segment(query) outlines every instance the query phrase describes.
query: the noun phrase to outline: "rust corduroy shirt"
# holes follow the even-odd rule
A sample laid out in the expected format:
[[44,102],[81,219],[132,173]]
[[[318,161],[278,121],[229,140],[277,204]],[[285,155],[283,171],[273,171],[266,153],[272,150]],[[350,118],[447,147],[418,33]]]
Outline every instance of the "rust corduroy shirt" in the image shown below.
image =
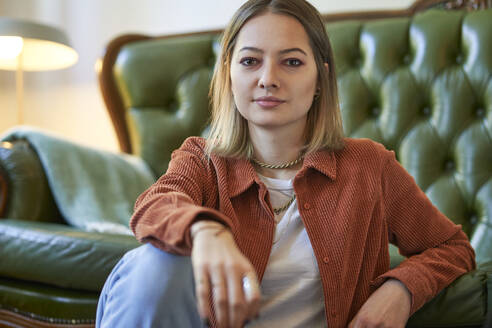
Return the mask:
[[[293,182],[300,214],[311,242],[318,264],[324,293],[325,309],[328,327],[346,327],[370,295],[389,278],[399,279],[412,294],[411,315],[418,309],[459,276],[475,268],[474,252],[460,225],[455,225],[434,207],[412,178],[395,159],[394,154],[375,142],[361,139],[346,139],[345,149],[336,152],[320,151],[307,155]],[[204,152],[205,142],[204,138],[190,137],[173,154],[168,170],[159,180],[138,198],[130,225],[139,241],[149,242],[163,250],[176,254],[189,255],[191,250],[190,226],[197,220],[206,218],[218,221],[230,228],[239,248],[250,260],[261,280],[269,259],[275,229],[274,216],[266,187],[260,180],[251,164],[245,159],[237,159],[212,156],[208,161]],[[400,253],[409,258],[390,271],[389,242],[398,246]]]

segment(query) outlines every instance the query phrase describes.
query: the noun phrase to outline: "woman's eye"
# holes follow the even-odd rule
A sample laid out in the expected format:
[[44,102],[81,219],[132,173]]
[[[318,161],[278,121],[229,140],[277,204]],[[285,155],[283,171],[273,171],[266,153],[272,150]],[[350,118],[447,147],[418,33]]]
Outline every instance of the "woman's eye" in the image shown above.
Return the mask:
[[249,58],[245,58],[241,59],[240,64],[244,65],[245,66],[250,66],[255,65],[258,61],[258,60],[254,58],[248,57]]
[[286,62],[288,66],[292,66],[296,67],[297,66],[301,66],[302,64],[302,62],[298,59],[287,59]]

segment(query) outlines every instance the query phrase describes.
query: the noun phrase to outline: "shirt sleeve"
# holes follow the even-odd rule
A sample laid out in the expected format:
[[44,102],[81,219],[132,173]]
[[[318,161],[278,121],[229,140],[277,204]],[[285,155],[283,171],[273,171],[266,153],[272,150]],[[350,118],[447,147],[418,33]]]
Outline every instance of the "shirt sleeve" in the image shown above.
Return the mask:
[[190,227],[196,221],[204,218],[217,221],[227,226],[231,225],[230,219],[210,206],[214,201],[216,190],[211,172],[207,165],[211,165],[205,156],[202,148],[194,138],[188,138],[179,149],[173,152],[167,172],[162,176],[148,189],[138,197],[134,209],[134,213],[130,221],[130,227],[140,242],[149,242],[161,249],[174,254],[183,255],[190,255],[192,244],[190,234]]
[[378,277],[372,283],[373,288],[377,288],[390,278],[399,280],[407,287],[412,296],[411,315],[457,278],[476,267],[475,260],[475,253],[460,225],[456,225],[439,211],[430,201],[422,190],[418,187],[413,178],[396,160],[393,152],[386,152],[386,163],[382,172],[383,203],[389,230],[389,241],[397,246],[401,254],[407,257],[400,265]]

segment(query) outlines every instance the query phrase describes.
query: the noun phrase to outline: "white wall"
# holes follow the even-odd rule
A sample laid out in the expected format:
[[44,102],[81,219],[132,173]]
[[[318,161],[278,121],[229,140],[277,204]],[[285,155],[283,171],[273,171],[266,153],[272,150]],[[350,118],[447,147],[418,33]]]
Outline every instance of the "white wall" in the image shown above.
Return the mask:
[[[238,0],[79,0],[0,0],[0,16],[23,18],[60,27],[66,31],[74,47],[79,54],[79,60],[77,64],[65,70],[45,72],[25,73],[24,110],[25,123],[60,134],[69,139],[92,146],[109,150],[118,150],[117,140],[99,92],[94,65],[98,57],[102,55],[105,46],[112,38],[123,33],[134,32],[149,34],[167,34],[223,28],[233,13],[245,0]],[[342,1],[320,0],[309,1],[322,13],[328,13],[360,10],[397,9],[409,7],[413,0],[350,0]],[[0,71],[0,134],[16,124],[15,104],[15,72]]]

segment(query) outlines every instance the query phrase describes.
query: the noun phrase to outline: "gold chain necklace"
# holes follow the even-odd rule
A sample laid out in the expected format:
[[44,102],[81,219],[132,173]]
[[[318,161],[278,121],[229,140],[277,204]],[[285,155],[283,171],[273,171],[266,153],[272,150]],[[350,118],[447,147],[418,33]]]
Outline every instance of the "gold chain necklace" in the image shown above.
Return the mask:
[[[302,154],[296,159],[288,163],[276,165],[263,163],[259,161],[254,158],[251,159],[251,161],[259,166],[264,168],[275,169],[282,169],[291,167],[297,164],[303,159],[304,155],[304,154],[300,153]],[[275,215],[278,215],[284,211],[292,204],[296,197],[295,193],[282,207],[274,208],[273,209]],[[283,230],[280,237],[279,236],[279,240],[275,241],[274,240],[274,244],[279,241],[281,237],[287,228],[290,222],[290,217],[286,227]],[[278,222],[275,223],[278,224]]]
[[288,201],[286,204],[281,207],[277,208],[273,208],[274,213],[277,215],[278,215],[289,207],[295,199],[296,197],[295,193]]
[[[274,245],[280,241],[288,228],[291,220],[292,219],[292,215],[289,215],[288,222],[278,234],[279,235],[277,240],[275,240],[275,236],[273,242]],[[284,205],[282,208],[278,209],[274,209],[275,215],[276,213],[277,215],[285,208],[289,206],[295,199],[295,193],[294,196],[290,199],[288,204]],[[277,222],[277,220],[275,223],[277,226],[280,221]],[[279,212],[277,213],[276,210],[279,210]]]
[[271,169],[282,169],[291,167],[297,164],[303,159],[304,155],[302,153],[298,158],[288,163],[275,165],[274,164],[270,164],[264,163],[259,161],[254,158],[251,159],[251,161],[258,165],[258,166]]

